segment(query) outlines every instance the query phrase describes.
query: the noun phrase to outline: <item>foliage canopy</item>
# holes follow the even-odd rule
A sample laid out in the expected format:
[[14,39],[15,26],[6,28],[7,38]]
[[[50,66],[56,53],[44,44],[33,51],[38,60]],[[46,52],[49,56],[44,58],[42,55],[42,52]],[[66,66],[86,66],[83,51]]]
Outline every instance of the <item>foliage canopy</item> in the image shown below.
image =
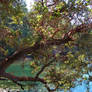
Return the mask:
[[[23,88],[23,82],[27,81],[36,82],[40,82],[46,87],[49,92],[52,92],[59,89],[64,90],[62,89],[67,90],[76,85],[76,81],[81,78],[80,82],[85,79],[87,79],[83,77],[83,74],[88,74],[88,72],[91,72],[92,58],[91,53],[92,53],[91,49],[92,41],[91,43],[92,37],[92,18],[91,20],[92,11],[90,7],[89,8],[90,2],[90,0],[53,0],[50,4],[49,0],[38,0],[30,12],[27,12],[24,1],[20,0],[0,0],[0,13],[1,11],[0,20],[0,72],[0,78],[2,79],[4,78],[12,81]],[[30,72],[29,76],[19,76],[10,72],[7,72],[7,69],[14,63],[16,63],[16,60],[19,65],[21,63],[18,61],[22,61],[22,65],[26,67],[25,64],[29,61],[30,68]],[[49,88],[53,85],[53,89]],[[29,58],[30,56],[30,60],[25,60]],[[91,75],[89,79],[90,81],[91,79]]]

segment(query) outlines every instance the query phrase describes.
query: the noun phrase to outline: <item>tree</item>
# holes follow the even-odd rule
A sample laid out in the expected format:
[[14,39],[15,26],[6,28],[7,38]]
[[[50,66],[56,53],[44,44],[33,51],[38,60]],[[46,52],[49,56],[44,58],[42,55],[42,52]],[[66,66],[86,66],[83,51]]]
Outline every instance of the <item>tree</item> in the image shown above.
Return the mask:
[[[90,2],[89,0],[81,0],[83,1],[77,0],[68,0],[67,2],[64,0],[58,1],[60,0],[54,0],[51,4],[47,1],[41,0],[43,1],[38,1],[34,6],[33,11],[32,11],[26,15],[22,15],[22,16],[26,16],[27,20],[26,22],[29,27],[31,31],[29,33],[29,30],[27,36],[23,37],[21,37],[21,32],[18,28],[18,32],[13,30],[15,29],[7,27],[6,29],[2,28],[1,32],[5,32],[0,34],[2,35],[3,33],[3,37],[1,36],[0,40],[3,41],[2,37],[3,38],[5,43],[14,48],[14,52],[9,55],[7,53],[3,55],[5,56],[1,62],[0,60],[0,77],[2,78],[6,78],[13,81],[15,83],[22,87],[22,85],[21,81],[41,82],[46,87],[49,92],[52,92],[58,89],[68,89],[74,86],[74,80],[75,82],[78,78],[82,78],[82,75],[88,72],[89,71],[89,67],[87,66],[91,64],[91,63],[90,59],[86,61],[87,56],[86,53],[82,52],[79,48],[80,48],[81,41],[81,37],[86,34],[91,34],[92,24],[92,19],[87,15],[92,13],[92,12],[90,8],[87,6],[91,3]],[[29,54],[34,57],[31,61],[30,59],[30,66],[34,69],[30,72],[33,72],[34,76],[35,77],[16,76],[8,72],[6,72],[7,68],[17,60],[21,58],[25,58],[25,55],[27,55]],[[12,10],[10,9],[15,9],[19,11],[15,17],[11,11],[9,16],[11,20],[12,16],[13,17],[12,21],[16,22],[16,25],[20,26],[21,21],[18,20],[22,17],[18,16],[24,12],[20,12],[21,8],[22,9],[19,4],[18,4],[18,8],[15,8],[15,6],[11,7],[7,7],[7,9]],[[7,51],[5,47],[1,47],[1,52],[3,48],[5,52]],[[6,1],[8,2],[7,3],[11,5],[12,0],[10,0],[11,2]],[[3,4],[4,0],[1,0],[1,5]],[[5,26],[5,20],[2,25]],[[53,86],[53,89],[50,88],[50,85]],[[3,13],[2,11],[2,15],[3,17]],[[7,39],[8,39],[8,43],[7,43]],[[6,13],[8,13],[7,10]],[[3,51],[1,54],[2,55]]]

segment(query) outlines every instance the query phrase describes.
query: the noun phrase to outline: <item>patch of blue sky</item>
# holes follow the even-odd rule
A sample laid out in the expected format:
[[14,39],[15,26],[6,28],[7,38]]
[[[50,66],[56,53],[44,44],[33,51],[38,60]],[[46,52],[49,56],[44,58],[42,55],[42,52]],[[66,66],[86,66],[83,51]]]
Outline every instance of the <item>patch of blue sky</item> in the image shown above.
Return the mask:
[[89,92],[92,92],[92,82],[89,82]]
[[71,92],[86,92],[87,91],[87,87],[86,89],[85,85],[81,85],[77,86],[75,88],[71,88]]

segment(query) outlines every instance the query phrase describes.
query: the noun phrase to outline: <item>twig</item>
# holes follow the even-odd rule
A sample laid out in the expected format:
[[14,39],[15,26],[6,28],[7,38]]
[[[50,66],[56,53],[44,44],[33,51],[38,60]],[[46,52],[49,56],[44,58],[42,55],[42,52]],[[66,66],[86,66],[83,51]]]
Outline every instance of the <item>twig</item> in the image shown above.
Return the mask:
[[38,78],[41,73],[45,70],[45,68],[51,65],[51,63],[53,63],[56,58],[55,58],[52,60],[41,68],[41,70],[36,74],[36,78]]

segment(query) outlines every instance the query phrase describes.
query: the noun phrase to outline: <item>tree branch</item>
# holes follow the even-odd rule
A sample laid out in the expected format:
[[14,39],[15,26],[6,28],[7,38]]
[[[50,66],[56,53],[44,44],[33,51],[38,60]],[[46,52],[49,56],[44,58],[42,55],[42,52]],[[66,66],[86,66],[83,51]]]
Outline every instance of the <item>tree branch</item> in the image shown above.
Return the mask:
[[0,76],[10,79],[9,80],[15,81],[13,82],[18,81],[29,81],[38,82],[36,81],[41,82],[44,84],[46,84],[45,80],[41,78],[34,78],[36,77],[32,78],[34,77],[29,77],[23,76],[21,77],[13,75],[9,73],[5,73],[5,72],[1,75]]
[[36,78],[38,78],[40,74],[44,71],[46,67],[50,66],[51,62],[52,64],[56,58],[53,58],[50,62],[43,66],[40,71],[36,74]]
[[43,48],[45,46],[46,47],[47,46],[48,47],[52,45],[58,45],[66,43],[70,41],[72,41],[71,36],[72,36],[76,33],[78,32],[82,32],[89,29],[92,29],[92,23],[88,24],[82,24],[73,29],[72,29],[67,33],[63,35],[61,39],[55,39],[47,40],[46,43],[40,43],[36,42],[34,46],[21,49],[20,50],[15,52],[13,55],[6,58],[4,59],[6,60],[0,61],[0,73],[2,73],[13,63],[17,60],[24,57],[24,54],[30,53],[34,52],[40,48]]
[[14,83],[21,87],[22,90],[24,90],[23,86],[24,85],[18,82],[19,81],[12,80]]
[[44,79],[40,78],[36,77],[38,78],[34,77],[35,78],[31,77],[27,77],[23,76],[21,77],[15,76],[9,73],[5,73],[5,71],[1,76],[0,74],[0,78],[2,76],[9,79],[10,80],[11,80],[18,85],[24,90],[23,85],[17,82],[20,81],[28,81],[39,82],[43,83],[49,92],[52,92],[48,90],[50,90],[49,86],[48,86],[46,81]]
[[57,85],[55,89],[50,89],[50,88],[45,80],[41,78],[36,77],[32,78],[34,77],[26,77],[24,76],[20,77],[13,75],[9,73],[5,73],[5,72],[1,75],[0,76],[0,77],[4,77],[10,80],[11,80],[19,86],[22,87],[20,88],[24,90],[23,85],[18,82],[21,81],[27,81],[40,82],[44,84],[48,91],[48,92],[52,92],[56,90],[58,87]]
[[[4,77],[9,79],[10,80],[15,81],[13,82],[22,81],[30,81],[37,82],[37,81],[41,82],[46,85],[47,85],[47,83],[44,79],[40,78],[38,78],[41,73],[43,72],[46,67],[50,65],[53,61],[49,62],[47,65],[43,66],[41,70],[37,73],[36,77],[32,78],[33,77],[26,77],[24,76],[20,77],[7,73],[5,73],[5,70],[13,63],[17,60],[25,56],[23,55],[25,54],[34,52],[40,48],[44,47],[42,46],[47,46],[48,47],[52,45],[58,45],[66,43],[70,41],[72,41],[72,39],[70,37],[74,35],[74,34],[78,32],[82,32],[88,30],[88,29],[92,29],[92,23],[88,24],[82,24],[73,29],[72,29],[67,33],[63,35],[61,39],[55,39],[47,40],[46,43],[40,43],[36,42],[34,46],[21,49],[20,50],[15,52],[13,55],[6,58],[4,59],[6,60],[0,61],[0,77]],[[49,87],[48,90],[50,89]],[[50,90],[49,92],[51,92]]]

